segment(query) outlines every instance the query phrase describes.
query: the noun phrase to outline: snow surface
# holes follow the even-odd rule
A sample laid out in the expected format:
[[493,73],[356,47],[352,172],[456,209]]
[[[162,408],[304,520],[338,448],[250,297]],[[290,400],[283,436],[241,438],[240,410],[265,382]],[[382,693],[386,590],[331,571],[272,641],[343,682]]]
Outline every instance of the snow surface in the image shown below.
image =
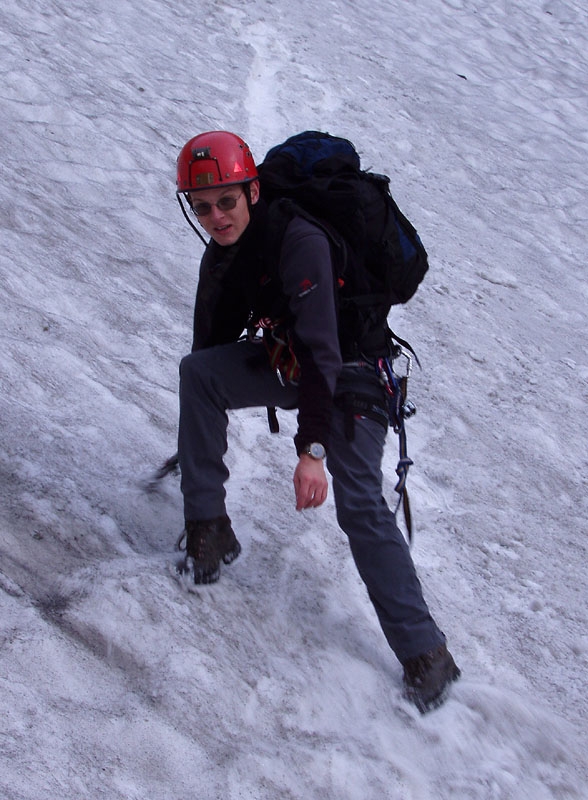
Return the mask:
[[[0,590],[0,795],[8,800],[130,799],[323,800],[487,800],[588,798],[587,463],[588,337],[587,308],[588,13],[582,0],[322,0],[201,0],[195,4],[145,0],[4,0],[0,14],[1,425]],[[213,587],[186,590],[170,574],[183,513],[177,478],[168,478],[154,496],[143,493],[139,482],[175,450],[178,362],[191,343],[191,316],[201,245],[179,212],[174,195],[174,159],[190,135],[226,127],[246,137],[259,159],[273,143],[308,127],[345,135],[358,144],[365,166],[392,175],[395,197],[417,226],[432,258],[430,273],[414,300],[391,314],[392,328],[411,341],[424,365],[411,382],[419,412],[409,427],[409,451],[415,462],[409,480],[417,531],[414,555],[427,598],[464,673],[445,706],[423,718],[401,698],[401,669],[387,647],[328,503],[316,512],[295,513],[292,488],[294,416],[281,413],[282,434],[270,437],[262,409],[232,414],[229,507],[244,553]],[[386,491],[392,498],[397,451],[392,436],[385,460]]]

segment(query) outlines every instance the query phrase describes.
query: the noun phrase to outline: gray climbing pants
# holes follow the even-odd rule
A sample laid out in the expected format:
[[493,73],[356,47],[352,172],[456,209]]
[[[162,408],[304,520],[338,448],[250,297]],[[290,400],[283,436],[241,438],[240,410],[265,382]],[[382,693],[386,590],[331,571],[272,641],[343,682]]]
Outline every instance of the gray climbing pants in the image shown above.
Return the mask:
[[[338,524],[348,537],[352,554],[389,645],[401,662],[437,647],[446,640],[434,621],[425,602],[409,549],[383,496],[381,463],[387,430],[380,423],[366,418],[355,419],[353,440],[346,438],[343,411],[334,407],[326,466],[332,477]],[[297,387],[291,384],[283,385],[270,367],[262,343],[242,341],[193,352],[183,359],[180,368],[180,393],[179,458],[185,518],[193,520],[214,518],[225,513],[225,483],[229,476],[223,458],[227,448],[228,410],[253,407],[295,408],[297,404]],[[351,390],[364,394],[380,390],[373,372],[360,367],[343,367],[336,393]]]

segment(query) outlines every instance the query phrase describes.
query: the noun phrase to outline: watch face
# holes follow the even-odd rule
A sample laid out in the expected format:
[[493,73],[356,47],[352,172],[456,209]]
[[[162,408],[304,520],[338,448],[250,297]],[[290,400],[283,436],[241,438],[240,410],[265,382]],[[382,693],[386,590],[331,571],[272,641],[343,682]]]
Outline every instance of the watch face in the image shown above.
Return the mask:
[[325,449],[322,444],[318,443],[313,443],[309,445],[308,452],[313,458],[318,459],[323,459],[325,456]]

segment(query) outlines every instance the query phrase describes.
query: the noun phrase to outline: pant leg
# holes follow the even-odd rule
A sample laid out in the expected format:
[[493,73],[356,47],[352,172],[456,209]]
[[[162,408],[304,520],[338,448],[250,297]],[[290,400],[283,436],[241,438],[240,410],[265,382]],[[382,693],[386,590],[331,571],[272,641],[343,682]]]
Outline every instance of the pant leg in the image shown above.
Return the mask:
[[400,661],[422,654],[444,642],[445,638],[434,621],[425,601],[408,546],[382,494],[382,480],[381,463],[386,432],[380,423],[367,419],[355,419],[355,440],[347,441],[344,430],[344,413],[339,409],[335,409],[333,419],[327,464],[333,479],[333,487],[339,525],[348,536],[352,554],[360,575],[365,584],[388,643]]
[[297,388],[290,384],[283,386],[277,376],[270,368],[263,344],[243,341],[193,352],[182,360],[180,367],[180,411],[178,449],[185,518],[193,520],[213,518],[225,514],[225,483],[230,474],[222,459],[227,449],[228,410],[250,407],[274,406],[287,408],[295,406],[297,401]]

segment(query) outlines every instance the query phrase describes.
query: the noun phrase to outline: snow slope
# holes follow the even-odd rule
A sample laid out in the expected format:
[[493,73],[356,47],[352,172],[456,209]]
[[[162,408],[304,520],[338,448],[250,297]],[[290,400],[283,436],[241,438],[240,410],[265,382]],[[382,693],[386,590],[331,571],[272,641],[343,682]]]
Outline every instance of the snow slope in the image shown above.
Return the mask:
[[[588,15],[580,1],[372,0],[285,3],[280,0],[204,0],[190,5],[156,1],[5,0],[0,15],[0,259],[2,323],[0,330],[0,710],[0,794],[8,800],[174,800],[196,796],[232,800],[380,800],[502,800],[588,798],[586,667],[588,663],[586,545],[588,351],[587,298]],[[365,165],[392,176],[396,199],[418,228],[432,258],[429,276],[411,303],[391,314],[391,326],[414,345],[424,368],[411,381],[418,414],[409,424],[410,488],[417,529],[414,557],[432,608],[464,673],[446,706],[423,718],[401,698],[401,670],[385,644],[329,502],[316,512],[295,513],[292,486],[294,417],[282,412],[280,437],[269,437],[263,410],[234,413],[231,422],[229,510],[245,551],[216,586],[187,590],[170,573],[183,513],[177,478],[168,478],[154,496],[143,493],[140,481],[175,450],[178,361],[190,347],[192,306],[201,244],[182,219],[174,197],[174,159],[188,137],[214,127],[231,129],[247,139],[259,159],[273,143],[308,127],[345,135],[358,145]],[[392,436],[385,460],[386,491],[393,496],[397,445]]]

